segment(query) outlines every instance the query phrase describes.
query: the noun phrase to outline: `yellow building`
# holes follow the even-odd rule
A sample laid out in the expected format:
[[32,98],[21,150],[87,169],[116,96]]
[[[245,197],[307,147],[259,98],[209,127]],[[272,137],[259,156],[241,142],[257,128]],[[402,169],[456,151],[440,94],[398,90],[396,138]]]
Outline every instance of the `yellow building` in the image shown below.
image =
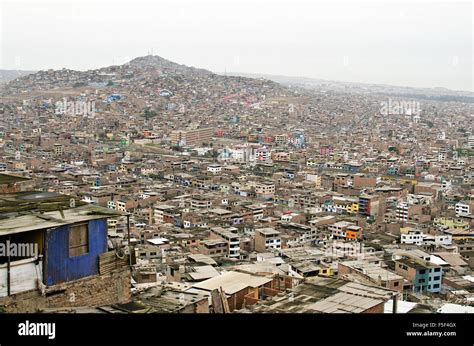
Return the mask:
[[316,188],[320,188],[321,186],[321,176],[319,175],[314,174],[310,173],[307,173],[306,176],[306,180],[314,183],[314,185]]
[[346,209],[348,214],[357,214],[359,211],[359,203],[357,202],[353,202],[349,204],[348,204]]
[[468,230],[469,228],[469,223],[460,219],[443,217],[439,217],[434,219],[434,224],[437,226],[441,226],[449,228],[447,229],[462,230]]
[[333,277],[334,273],[333,268],[331,267],[320,267],[318,275],[320,276]]
[[402,178],[393,177],[387,176],[382,176],[381,179],[383,181],[391,181],[393,180],[398,181],[401,183],[410,183],[414,185],[415,185],[419,182],[418,181],[414,179]]

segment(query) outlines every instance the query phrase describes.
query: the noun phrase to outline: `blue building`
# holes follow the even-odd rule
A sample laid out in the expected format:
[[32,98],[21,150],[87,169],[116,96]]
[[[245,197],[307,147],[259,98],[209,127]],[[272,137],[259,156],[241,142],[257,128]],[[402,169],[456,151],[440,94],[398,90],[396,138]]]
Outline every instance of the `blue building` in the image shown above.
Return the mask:
[[355,173],[359,172],[361,170],[362,166],[362,164],[351,163],[347,163],[343,165],[343,170],[348,172]]
[[18,192],[20,193],[0,194],[0,199],[4,202],[0,207],[0,244],[31,244],[36,250],[28,253],[21,253],[9,254],[8,258],[4,260],[0,259],[0,271],[5,270],[10,271],[10,275],[0,275],[0,280],[7,280],[0,283],[0,297],[9,295],[32,289],[37,289],[37,280],[47,287],[70,282],[91,276],[99,275],[99,257],[108,251],[107,240],[107,218],[120,216],[118,212],[79,201],[69,196],[46,192]]
[[421,292],[440,293],[442,286],[443,271],[441,267],[425,260],[409,258],[403,258],[396,261],[395,271],[406,279],[410,281],[415,292]]
[[388,168],[387,173],[387,174],[392,175],[397,175],[398,173],[398,167],[394,166],[392,166]]
[[122,95],[118,94],[112,94],[108,96],[105,101],[107,103],[111,103],[115,101],[121,100],[122,99]]

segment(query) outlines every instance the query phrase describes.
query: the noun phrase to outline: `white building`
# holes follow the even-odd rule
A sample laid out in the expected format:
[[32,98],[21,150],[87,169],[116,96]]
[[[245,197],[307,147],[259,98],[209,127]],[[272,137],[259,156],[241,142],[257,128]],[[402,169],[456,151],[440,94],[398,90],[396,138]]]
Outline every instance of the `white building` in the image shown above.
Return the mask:
[[470,215],[472,212],[472,204],[474,204],[474,203],[465,201],[459,201],[455,206],[455,211],[457,216],[464,215]]
[[404,202],[401,202],[397,204],[396,211],[395,215],[397,220],[403,221],[407,221],[408,219],[408,203]]
[[228,150],[230,157],[231,161],[238,162],[246,162],[248,161],[248,157],[247,152],[245,149],[230,149]]
[[401,243],[404,244],[409,244],[422,245],[422,244],[424,240],[425,236],[423,232],[418,230],[412,230],[414,231],[410,231],[406,234],[401,234]]
[[217,164],[212,164],[207,167],[207,171],[213,174],[217,174],[221,172],[222,170],[222,166]]

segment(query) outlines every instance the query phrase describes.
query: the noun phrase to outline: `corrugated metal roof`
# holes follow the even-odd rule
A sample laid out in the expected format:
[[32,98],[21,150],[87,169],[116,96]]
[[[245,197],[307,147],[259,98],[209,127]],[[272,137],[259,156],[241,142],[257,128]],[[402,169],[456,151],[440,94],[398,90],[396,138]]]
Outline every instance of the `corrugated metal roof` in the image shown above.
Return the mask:
[[226,294],[232,294],[237,292],[247,287],[259,287],[271,281],[271,278],[261,277],[239,272],[232,271],[230,272],[226,272],[218,276],[193,285],[194,288],[198,288],[203,289],[209,291],[216,289],[222,288]]
[[398,292],[392,290],[386,289],[379,287],[369,286],[352,282],[338,288],[342,292],[344,292],[359,296],[367,297],[386,300],[390,298]]
[[116,216],[126,215],[111,209],[90,205],[86,205],[75,208],[68,209],[61,211],[53,211],[41,213],[29,213],[25,215],[19,214],[14,215],[5,219],[0,219],[0,235],[5,235],[26,232],[34,230],[58,227],[64,225],[97,219],[101,219]]
[[340,292],[321,301],[315,303],[309,306],[309,309],[312,310],[324,313],[360,313],[373,307],[384,302],[383,300],[366,297],[358,296],[348,293]]
[[452,266],[463,266],[467,265],[467,261],[466,263],[462,258],[461,255],[447,252],[438,252],[434,254],[440,257],[445,261],[447,262]]
[[209,256],[202,254],[190,254],[192,255],[188,255],[188,258],[196,262],[200,263],[204,263],[210,265],[217,265],[217,262]]
[[220,275],[220,273],[211,265],[204,265],[206,266],[194,267],[194,272],[189,272],[188,275],[194,280],[202,280],[211,278]]

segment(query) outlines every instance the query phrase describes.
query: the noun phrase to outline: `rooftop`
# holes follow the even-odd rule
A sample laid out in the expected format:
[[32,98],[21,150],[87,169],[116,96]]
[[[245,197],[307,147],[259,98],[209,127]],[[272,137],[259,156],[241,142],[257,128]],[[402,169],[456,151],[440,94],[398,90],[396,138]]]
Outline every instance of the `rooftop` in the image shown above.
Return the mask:
[[218,276],[193,285],[194,288],[203,289],[201,290],[211,291],[215,289],[219,289],[221,287],[226,294],[233,294],[245,288],[250,287],[254,288],[259,287],[267,283],[272,281],[272,279],[267,277],[257,276],[239,272],[233,271],[222,273],[222,274]]
[[273,228],[262,228],[260,229],[256,229],[256,232],[258,232],[265,235],[265,236],[278,235],[281,233]]
[[357,296],[347,293],[340,292],[323,300],[317,302],[309,306],[308,308],[317,312],[326,313],[360,313],[365,311],[371,308],[384,302],[383,300],[379,299],[371,298],[367,297]]
[[83,204],[74,208],[69,206],[70,196],[47,193],[29,193],[25,193],[5,195],[0,195],[0,201],[6,203],[0,207],[0,235],[12,234],[47,228],[54,227],[80,222],[117,216],[126,215],[110,209],[88,204]]
[[382,267],[378,264],[370,263],[363,261],[349,261],[345,262],[341,262],[341,264],[348,266],[357,270],[370,277],[371,279],[378,280],[379,276],[383,280],[390,280],[403,279],[403,277],[388,270]]

